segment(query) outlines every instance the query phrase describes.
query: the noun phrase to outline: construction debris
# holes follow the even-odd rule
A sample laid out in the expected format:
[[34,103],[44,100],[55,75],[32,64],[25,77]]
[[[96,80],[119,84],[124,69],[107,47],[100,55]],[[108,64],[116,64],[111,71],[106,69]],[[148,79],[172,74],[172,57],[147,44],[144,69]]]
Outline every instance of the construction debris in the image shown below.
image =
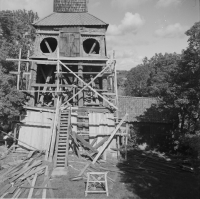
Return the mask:
[[[0,176],[0,182],[1,186],[0,191],[0,198],[22,198],[31,198],[35,195],[39,195],[41,194],[41,188],[43,191],[42,195],[44,199],[45,197],[46,199],[46,193],[45,195],[46,190],[52,191],[52,189],[56,189],[57,188],[50,186],[52,185],[48,185],[50,178],[48,174],[48,167],[43,160],[41,160],[43,153],[43,151],[30,151],[26,157],[18,162],[17,164],[13,165],[11,165],[7,168],[3,168],[3,171]],[[44,178],[44,182],[40,185],[36,185],[38,178]],[[34,190],[38,190],[35,194]]]

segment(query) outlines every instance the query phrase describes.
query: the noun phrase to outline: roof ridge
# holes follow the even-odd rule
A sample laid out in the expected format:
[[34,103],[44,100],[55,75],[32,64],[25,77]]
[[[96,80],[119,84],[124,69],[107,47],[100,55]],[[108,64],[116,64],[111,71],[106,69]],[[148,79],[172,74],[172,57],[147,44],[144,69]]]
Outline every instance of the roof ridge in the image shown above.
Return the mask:
[[43,20],[47,18],[48,17],[49,17],[54,14],[56,13],[54,12],[44,17],[33,23],[34,26],[37,22],[38,23]]
[[118,95],[118,97],[127,98],[137,98],[140,99],[138,98],[146,99],[144,98],[148,99],[146,98],[151,99],[157,99],[157,97],[140,97],[128,96]]

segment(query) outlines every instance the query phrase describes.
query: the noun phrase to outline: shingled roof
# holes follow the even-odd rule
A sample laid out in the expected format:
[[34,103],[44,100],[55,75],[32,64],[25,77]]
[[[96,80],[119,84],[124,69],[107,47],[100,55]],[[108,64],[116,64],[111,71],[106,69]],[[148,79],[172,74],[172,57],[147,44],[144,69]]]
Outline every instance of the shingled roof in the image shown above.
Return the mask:
[[123,116],[127,113],[129,114],[128,118],[129,122],[143,122],[162,123],[170,123],[168,116],[164,115],[157,110],[155,105],[158,104],[158,100],[156,98],[140,97],[139,97],[119,96],[119,111],[118,109],[119,118],[123,118]]
[[109,26],[106,23],[94,16],[88,13],[52,13],[46,17],[41,19],[33,24],[35,26]]

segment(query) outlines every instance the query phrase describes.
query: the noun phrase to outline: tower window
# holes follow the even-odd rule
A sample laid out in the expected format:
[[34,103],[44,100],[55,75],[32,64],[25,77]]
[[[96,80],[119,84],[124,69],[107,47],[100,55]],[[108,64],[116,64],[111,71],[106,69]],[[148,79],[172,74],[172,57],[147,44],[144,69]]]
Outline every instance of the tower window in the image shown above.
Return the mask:
[[51,53],[55,52],[55,51],[57,47],[58,43],[56,39],[52,37],[46,37],[48,38],[44,38],[40,44],[41,51],[44,53]]
[[99,54],[100,49],[100,45],[98,41],[96,39],[90,38],[88,39],[86,39],[83,43],[83,48],[85,52],[85,53],[90,54]]

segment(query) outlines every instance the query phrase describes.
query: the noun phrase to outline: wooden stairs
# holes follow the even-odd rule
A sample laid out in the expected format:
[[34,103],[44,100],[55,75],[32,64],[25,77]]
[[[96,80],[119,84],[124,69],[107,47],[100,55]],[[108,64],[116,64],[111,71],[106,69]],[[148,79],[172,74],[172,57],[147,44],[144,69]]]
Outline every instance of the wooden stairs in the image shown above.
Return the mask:
[[55,168],[66,168],[67,166],[68,151],[69,145],[69,140],[68,142],[69,136],[69,125],[71,125],[70,122],[70,116],[71,118],[70,110],[63,110],[65,111],[60,111],[58,123],[58,128],[57,137],[55,154],[54,165]]

